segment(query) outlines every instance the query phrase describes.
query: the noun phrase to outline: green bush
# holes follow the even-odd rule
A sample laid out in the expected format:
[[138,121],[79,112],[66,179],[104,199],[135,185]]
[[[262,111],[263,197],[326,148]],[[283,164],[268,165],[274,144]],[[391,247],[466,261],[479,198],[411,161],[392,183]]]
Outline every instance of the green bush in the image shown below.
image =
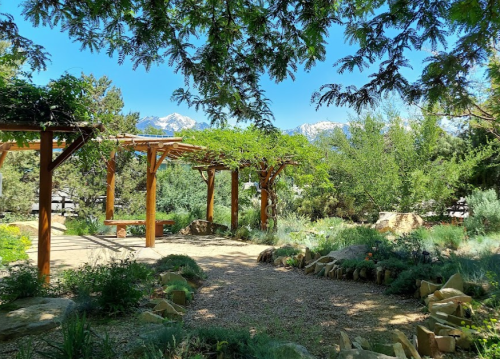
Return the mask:
[[68,235],[94,235],[99,234],[99,229],[100,231],[102,221],[97,218],[93,217],[86,218],[78,218],[68,219],[65,224],[67,229],[65,233]]
[[199,265],[190,257],[186,255],[179,255],[173,254],[162,258],[157,261],[154,266],[157,272],[164,272],[169,271],[180,272],[180,274],[186,278],[191,279],[196,279],[200,280],[206,278],[205,274]]
[[275,259],[279,257],[287,257],[295,255],[301,252],[301,250],[297,248],[289,246],[285,246],[275,250],[273,253],[273,259]]
[[397,277],[389,286],[386,290],[386,294],[413,294],[417,288],[416,284],[416,280],[427,280],[431,279],[435,277],[437,273],[435,267],[428,264],[418,264],[400,273]]
[[464,224],[470,234],[485,234],[491,232],[500,231],[500,201],[497,196],[496,192],[492,189],[485,191],[476,190],[469,196],[465,198],[471,212],[471,216],[465,219]]
[[79,269],[65,271],[63,274],[62,284],[65,289],[75,294],[81,304],[83,309],[91,310],[98,309],[110,314],[116,314],[126,312],[138,304],[143,295],[151,289],[153,280],[153,272],[147,265],[128,260],[121,261],[103,265],[91,266],[87,264]]
[[243,227],[248,227],[252,229],[259,229],[260,227],[260,208],[249,207],[242,211],[240,216],[239,217],[239,221],[238,226]]
[[26,250],[31,246],[31,242],[28,236],[21,234],[19,228],[11,226],[5,225],[0,225],[0,265],[9,263],[15,261],[28,259],[28,254],[27,256]]
[[190,285],[183,281],[177,280],[175,280],[168,283],[167,286],[164,291],[169,297],[172,295],[173,291],[184,291],[186,295],[186,299],[189,303],[193,298],[193,289]]
[[438,246],[453,249],[455,250],[459,248],[465,237],[463,228],[451,225],[439,225],[432,228],[431,236],[433,240]]
[[8,267],[8,274],[0,283],[0,300],[3,302],[9,302],[21,298],[42,296],[47,294],[47,290],[44,286],[44,278],[40,278],[38,274],[38,269],[28,264],[25,264]]
[[407,263],[399,259],[395,258],[389,258],[378,263],[378,265],[379,265],[387,269],[397,273],[401,272],[407,269],[410,265]]
[[340,247],[343,248],[351,245],[362,244],[366,244],[369,248],[377,246],[377,242],[384,243],[388,240],[380,233],[374,229],[362,226],[356,226],[354,227],[346,228],[342,230],[336,240],[340,243]]
[[348,259],[343,261],[342,260],[341,267],[345,269],[350,268],[356,268],[358,263],[359,262],[362,260],[352,259]]
[[239,227],[236,231],[234,235],[235,240],[236,239],[249,240],[251,237],[251,233],[248,227]]
[[364,269],[371,270],[375,269],[375,264],[373,261],[369,260],[360,260],[362,261],[358,261],[356,265],[356,269],[360,269],[358,270]]

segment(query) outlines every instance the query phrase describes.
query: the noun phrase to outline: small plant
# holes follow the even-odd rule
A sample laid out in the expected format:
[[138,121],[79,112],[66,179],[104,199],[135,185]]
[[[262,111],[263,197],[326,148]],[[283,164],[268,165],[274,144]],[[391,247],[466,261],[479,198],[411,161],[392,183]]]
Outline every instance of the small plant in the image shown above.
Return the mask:
[[408,269],[400,273],[397,278],[393,281],[387,289],[385,294],[413,294],[417,288],[416,284],[416,280],[427,280],[436,277],[436,269],[432,266],[428,264],[419,264]]
[[201,280],[206,278],[205,274],[199,265],[190,257],[186,255],[180,255],[172,254],[158,260],[154,266],[157,272],[174,271],[179,271],[185,278]]
[[0,265],[20,260],[24,260],[28,259],[28,254],[27,256],[26,250],[31,246],[31,242],[28,236],[22,235],[19,228],[11,226],[5,225],[0,225]]
[[39,277],[38,269],[26,263],[26,264],[19,265],[8,267],[8,274],[0,283],[0,300],[3,302],[9,302],[21,298],[42,296],[48,292],[44,287],[45,279]]
[[[482,325],[478,326],[473,326],[470,328],[478,333],[478,337],[475,342],[476,347],[479,354],[479,358],[484,359],[500,359],[500,334],[497,328],[498,324],[496,318],[491,318],[488,320],[484,320]],[[469,329],[467,325],[466,330]]]
[[432,228],[431,234],[434,241],[437,244],[441,247],[449,248],[454,250],[458,249],[462,242],[464,241],[465,237],[463,228],[451,225],[440,225]]
[[23,343],[20,345],[17,353],[15,359],[32,359],[34,355],[34,352],[32,343],[32,339],[30,338],[27,342]]
[[116,356],[113,350],[109,337],[101,338],[94,333],[84,314],[81,318],[77,315],[63,323],[62,328],[63,342],[54,342],[46,341],[50,349],[44,352],[37,352],[43,357],[51,359],[87,359],[96,358],[108,359]]
[[189,303],[193,298],[193,288],[188,284],[182,281],[174,280],[176,281],[169,282],[167,286],[164,291],[167,295],[171,296],[173,291],[184,291],[186,295],[186,299]]
[[367,260],[361,260],[363,261],[358,261],[355,268],[360,270],[362,269],[371,270],[375,269],[375,264],[373,261]]
[[301,252],[300,249],[290,246],[285,246],[275,250],[273,253],[273,259],[275,259],[279,257],[289,257],[297,254]]
[[491,232],[500,231],[500,202],[494,189],[485,191],[475,190],[470,196],[466,197],[467,204],[468,204],[472,214],[464,221],[465,226],[470,233],[477,234],[485,234]]
[[391,258],[380,262],[377,264],[387,269],[397,273],[402,272],[402,271],[407,269],[409,265],[403,261],[399,259],[395,258]]
[[244,226],[243,227],[239,227],[236,231],[234,235],[235,240],[236,239],[249,240],[251,236],[251,233],[248,227]]

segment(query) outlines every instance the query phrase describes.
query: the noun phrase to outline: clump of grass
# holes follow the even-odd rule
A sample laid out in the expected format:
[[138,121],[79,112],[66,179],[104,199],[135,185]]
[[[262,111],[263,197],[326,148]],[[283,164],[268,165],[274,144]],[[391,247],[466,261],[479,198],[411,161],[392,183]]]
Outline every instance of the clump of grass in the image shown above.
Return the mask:
[[431,236],[433,240],[438,246],[453,249],[455,250],[459,248],[465,238],[464,232],[463,228],[451,225],[439,225],[432,228]]
[[20,260],[24,260],[28,259],[28,254],[27,256],[26,250],[31,246],[31,242],[28,236],[22,234],[19,228],[11,226],[5,225],[0,225],[0,265]]
[[301,250],[297,248],[290,246],[285,246],[275,250],[273,253],[273,258],[275,259],[279,257],[287,257],[295,255],[301,252]]
[[164,290],[167,295],[170,296],[172,295],[173,291],[184,291],[186,295],[186,299],[189,303],[193,298],[193,289],[190,285],[183,281],[178,280],[174,280],[176,281],[169,282]]
[[199,266],[194,259],[186,255],[179,255],[173,254],[162,258],[157,261],[154,266],[157,271],[160,272],[170,271],[179,272],[183,276],[188,279],[201,280],[207,277],[206,276],[202,269]]

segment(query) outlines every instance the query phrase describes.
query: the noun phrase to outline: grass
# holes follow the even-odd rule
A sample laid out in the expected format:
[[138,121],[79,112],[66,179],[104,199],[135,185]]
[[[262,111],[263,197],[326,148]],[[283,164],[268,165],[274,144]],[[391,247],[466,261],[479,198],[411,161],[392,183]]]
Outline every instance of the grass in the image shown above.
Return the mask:
[[11,262],[28,259],[26,251],[31,246],[31,242],[28,236],[22,234],[19,228],[11,226],[4,225],[0,225],[0,266],[3,264],[7,264]]
[[173,254],[162,258],[157,261],[154,265],[155,270],[158,272],[165,272],[167,271],[178,272],[184,277],[188,279],[192,279],[199,280],[204,279],[206,276],[200,266],[190,257],[186,255],[179,255]]

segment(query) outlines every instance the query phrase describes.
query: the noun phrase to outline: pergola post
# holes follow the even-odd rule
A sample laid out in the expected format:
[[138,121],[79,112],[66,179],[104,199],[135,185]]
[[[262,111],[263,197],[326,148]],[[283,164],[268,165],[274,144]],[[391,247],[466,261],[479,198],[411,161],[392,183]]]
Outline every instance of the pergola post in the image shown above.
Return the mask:
[[115,182],[116,178],[115,174],[116,166],[116,156],[115,151],[112,151],[109,159],[107,163],[107,177],[106,200],[106,220],[112,220],[114,216],[115,189]]
[[261,230],[265,231],[267,230],[268,220],[267,208],[268,204],[268,190],[267,192],[268,186],[268,177],[267,173],[262,173],[261,176],[261,181],[260,185],[261,189],[261,209],[260,213],[261,217]]
[[153,149],[149,148],[147,152],[147,162],[148,166],[147,171],[146,198],[146,247],[155,247],[155,230],[156,208],[156,173],[155,169],[156,165],[156,153]]
[[0,152],[0,168],[2,167],[8,152],[9,151],[5,150]]
[[206,217],[208,222],[213,222],[214,206],[214,195],[215,173],[215,169],[208,168],[207,173],[208,176],[207,181],[207,217]]
[[46,282],[50,282],[50,257],[51,235],[51,213],[52,191],[52,172],[50,166],[52,162],[53,140],[53,132],[49,131],[41,131],[40,158],[40,172],[39,195],[39,217],[38,240],[38,263],[39,275],[45,277]]
[[231,231],[235,232],[238,226],[238,189],[239,191],[238,182],[238,169],[231,171],[231,180],[232,178],[231,187]]

